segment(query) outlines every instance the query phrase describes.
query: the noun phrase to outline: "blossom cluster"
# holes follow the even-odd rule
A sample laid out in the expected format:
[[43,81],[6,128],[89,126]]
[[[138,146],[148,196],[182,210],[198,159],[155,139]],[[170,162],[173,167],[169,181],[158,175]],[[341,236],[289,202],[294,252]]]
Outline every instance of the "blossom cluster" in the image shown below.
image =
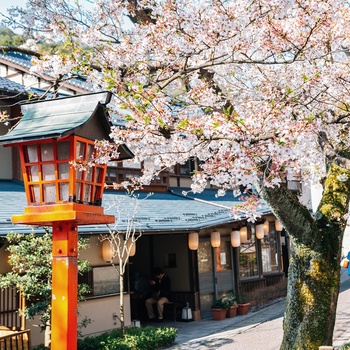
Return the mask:
[[[249,188],[258,180],[262,180],[265,186],[278,186],[286,180],[288,173],[301,175],[303,181],[315,182],[323,175],[328,154],[319,141],[320,133],[326,133],[328,142],[333,150],[349,148],[349,84],[350,8],[341,0],[314,1],[276,0],[203,1],[167,0],[161,2],[146,0],[134,2],[99,0],[87,7],[54,0],[49,3],[37,0],[28,0],[28,8],[13,10],[21,24],[53,38],[64,38],[74,53],[67,58],[55,56],[46,57],[35,65],[44,71],[48,69],[56,74],[69,74],[73,70],[86,71],[92,84],[112,91],[116,97],[111,107],[126,123],[122,126],[115,126],[110,134],[116,145],[125,144],[131,148],[137,161],[147,163],[142,181],[147,184],[161,170],[196,156],[201,165],[193,175],[192,192],[202,191],[209,183],[225,192],[242,187]],[[111,155],[111,145],[99,144],[100,159],[105,163]],[[247,208],[252,210],[256,203],[246,203]]]

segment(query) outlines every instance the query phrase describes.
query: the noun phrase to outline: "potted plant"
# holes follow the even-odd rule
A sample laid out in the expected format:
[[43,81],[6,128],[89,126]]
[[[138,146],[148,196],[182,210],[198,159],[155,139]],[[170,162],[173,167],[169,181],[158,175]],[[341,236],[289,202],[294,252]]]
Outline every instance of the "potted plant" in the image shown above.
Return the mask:
[[226,318],[226,314],[227,310],[229,307],[228,301],[221,298],[218,298],[212,306],[211,310],[213,319],[216,320],[222,320]]
[[231,293],[226,298],[229,307],[228,307],[226,315],[227,318],[231,318],[235,317],[237,313],[238,305],[236,297]]
[[238,296],[238,300],[237,305],[238,305],[237,312],[238,315],[245,315],[249,312],[250,306],[250,302],[248,302],[246,295],[241,291]]

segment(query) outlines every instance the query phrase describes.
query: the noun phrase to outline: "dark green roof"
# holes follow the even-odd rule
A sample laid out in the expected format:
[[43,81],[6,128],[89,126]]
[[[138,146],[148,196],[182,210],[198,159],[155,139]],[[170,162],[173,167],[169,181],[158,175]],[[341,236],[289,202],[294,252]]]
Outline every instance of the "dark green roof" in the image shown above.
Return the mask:
[[21,105],[23,116],[17,125],[8,133],[0,137],[0,143],[5,144],[10,144],[19,142],[36,140],[61,137],[70,134],[77,133],[89,121],[97,114],[100,123],[107,137],[110,131],[110,126],[105,111],[105,106],[110,100],[110,93],[104,92],[102,93],[88,94],[29,103]]

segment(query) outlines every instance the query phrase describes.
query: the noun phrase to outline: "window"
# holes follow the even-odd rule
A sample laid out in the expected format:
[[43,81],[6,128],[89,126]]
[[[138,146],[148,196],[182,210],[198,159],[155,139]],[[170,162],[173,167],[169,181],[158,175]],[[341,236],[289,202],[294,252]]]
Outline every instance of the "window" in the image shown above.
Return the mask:
[[199,241],[198,256],[198,267],[199,273],[213,272],[212,255],[211,250],[211,246],[209,241],[203,242]]
[[276,234],[274,231],[270,231],[268,235],[264,237],[261,242],[262,250],[262,256],[263,270],[264,272],[268,272],[279,271],[278,263],[277,248]]
[[166,256],[167,263],[167,267],[170,268],[177,267],[176,254],[174,253],[168,253]]
[[[106,296],[120,293],[119,275],[117,266],[97,266],[99,267],[94,267],[89,271],[83,274],[84,275],[79,275],[78,280],[79,284],[85,283],[91,288],[91,292],[88,296]],[[124,283],[125,287],[124,290],[128,293],[128,270],[124,275]]]
[[239,258],[240,266],[239,270],[241,279],[242,278],[258,276],[258,268],[257,259],[256,246],[255,237],[256,236],[252,235],[251,229],[248,225],[248,233],[247,235],[248,239],[246,243],[241,243],[240,250]]
[[194,158],[190,158],[183,164],[178,164],[174,167],[174,171],[170,171],[172,172],[176,175],[180,175],[191,176],[196,168],[195,163],[196,165],[196,162]]
[[120,291],[119,278],[119,274],[117,268],[113,266],[109,266],[105,267],[99,267],[93,269],[93,295],[95,296],[111,294],[119,293]]
[[221,243],[220,247],[216,249],[216,267],[217,271],[225,271],[230,270],[232,269],[231,264],[231,251],[230,242],[228,241],[221,241]]

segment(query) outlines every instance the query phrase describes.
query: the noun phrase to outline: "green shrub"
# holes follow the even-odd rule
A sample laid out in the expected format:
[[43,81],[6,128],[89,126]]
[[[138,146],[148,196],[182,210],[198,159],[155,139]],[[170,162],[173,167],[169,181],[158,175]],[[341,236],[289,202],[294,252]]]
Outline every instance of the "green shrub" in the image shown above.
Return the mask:
[[175,341],[177,332],[175,328],[163,327],[158,328],[154,327],[143,327],[141,328],[131,327],[126,329],[126,335],[123,337],[120,330],[116,330],[109,333],[104,333],[95,337],[87,337],[78,341],[78,350],[155,350],[171,344]]
[[350,343],[345,343],[347,344],[343,344],[342,347],[341,345],[339,349],[342,350],[350,350]]
[[212,308],[217,309],[228,309],[230,305],[229,304],[229,303],[227,299],[219,298],[218,300],[217,298],[212,306]]
[[45,350],[45,348],[44,344],[40,344],[40,345],[33,347],[33,350]]

